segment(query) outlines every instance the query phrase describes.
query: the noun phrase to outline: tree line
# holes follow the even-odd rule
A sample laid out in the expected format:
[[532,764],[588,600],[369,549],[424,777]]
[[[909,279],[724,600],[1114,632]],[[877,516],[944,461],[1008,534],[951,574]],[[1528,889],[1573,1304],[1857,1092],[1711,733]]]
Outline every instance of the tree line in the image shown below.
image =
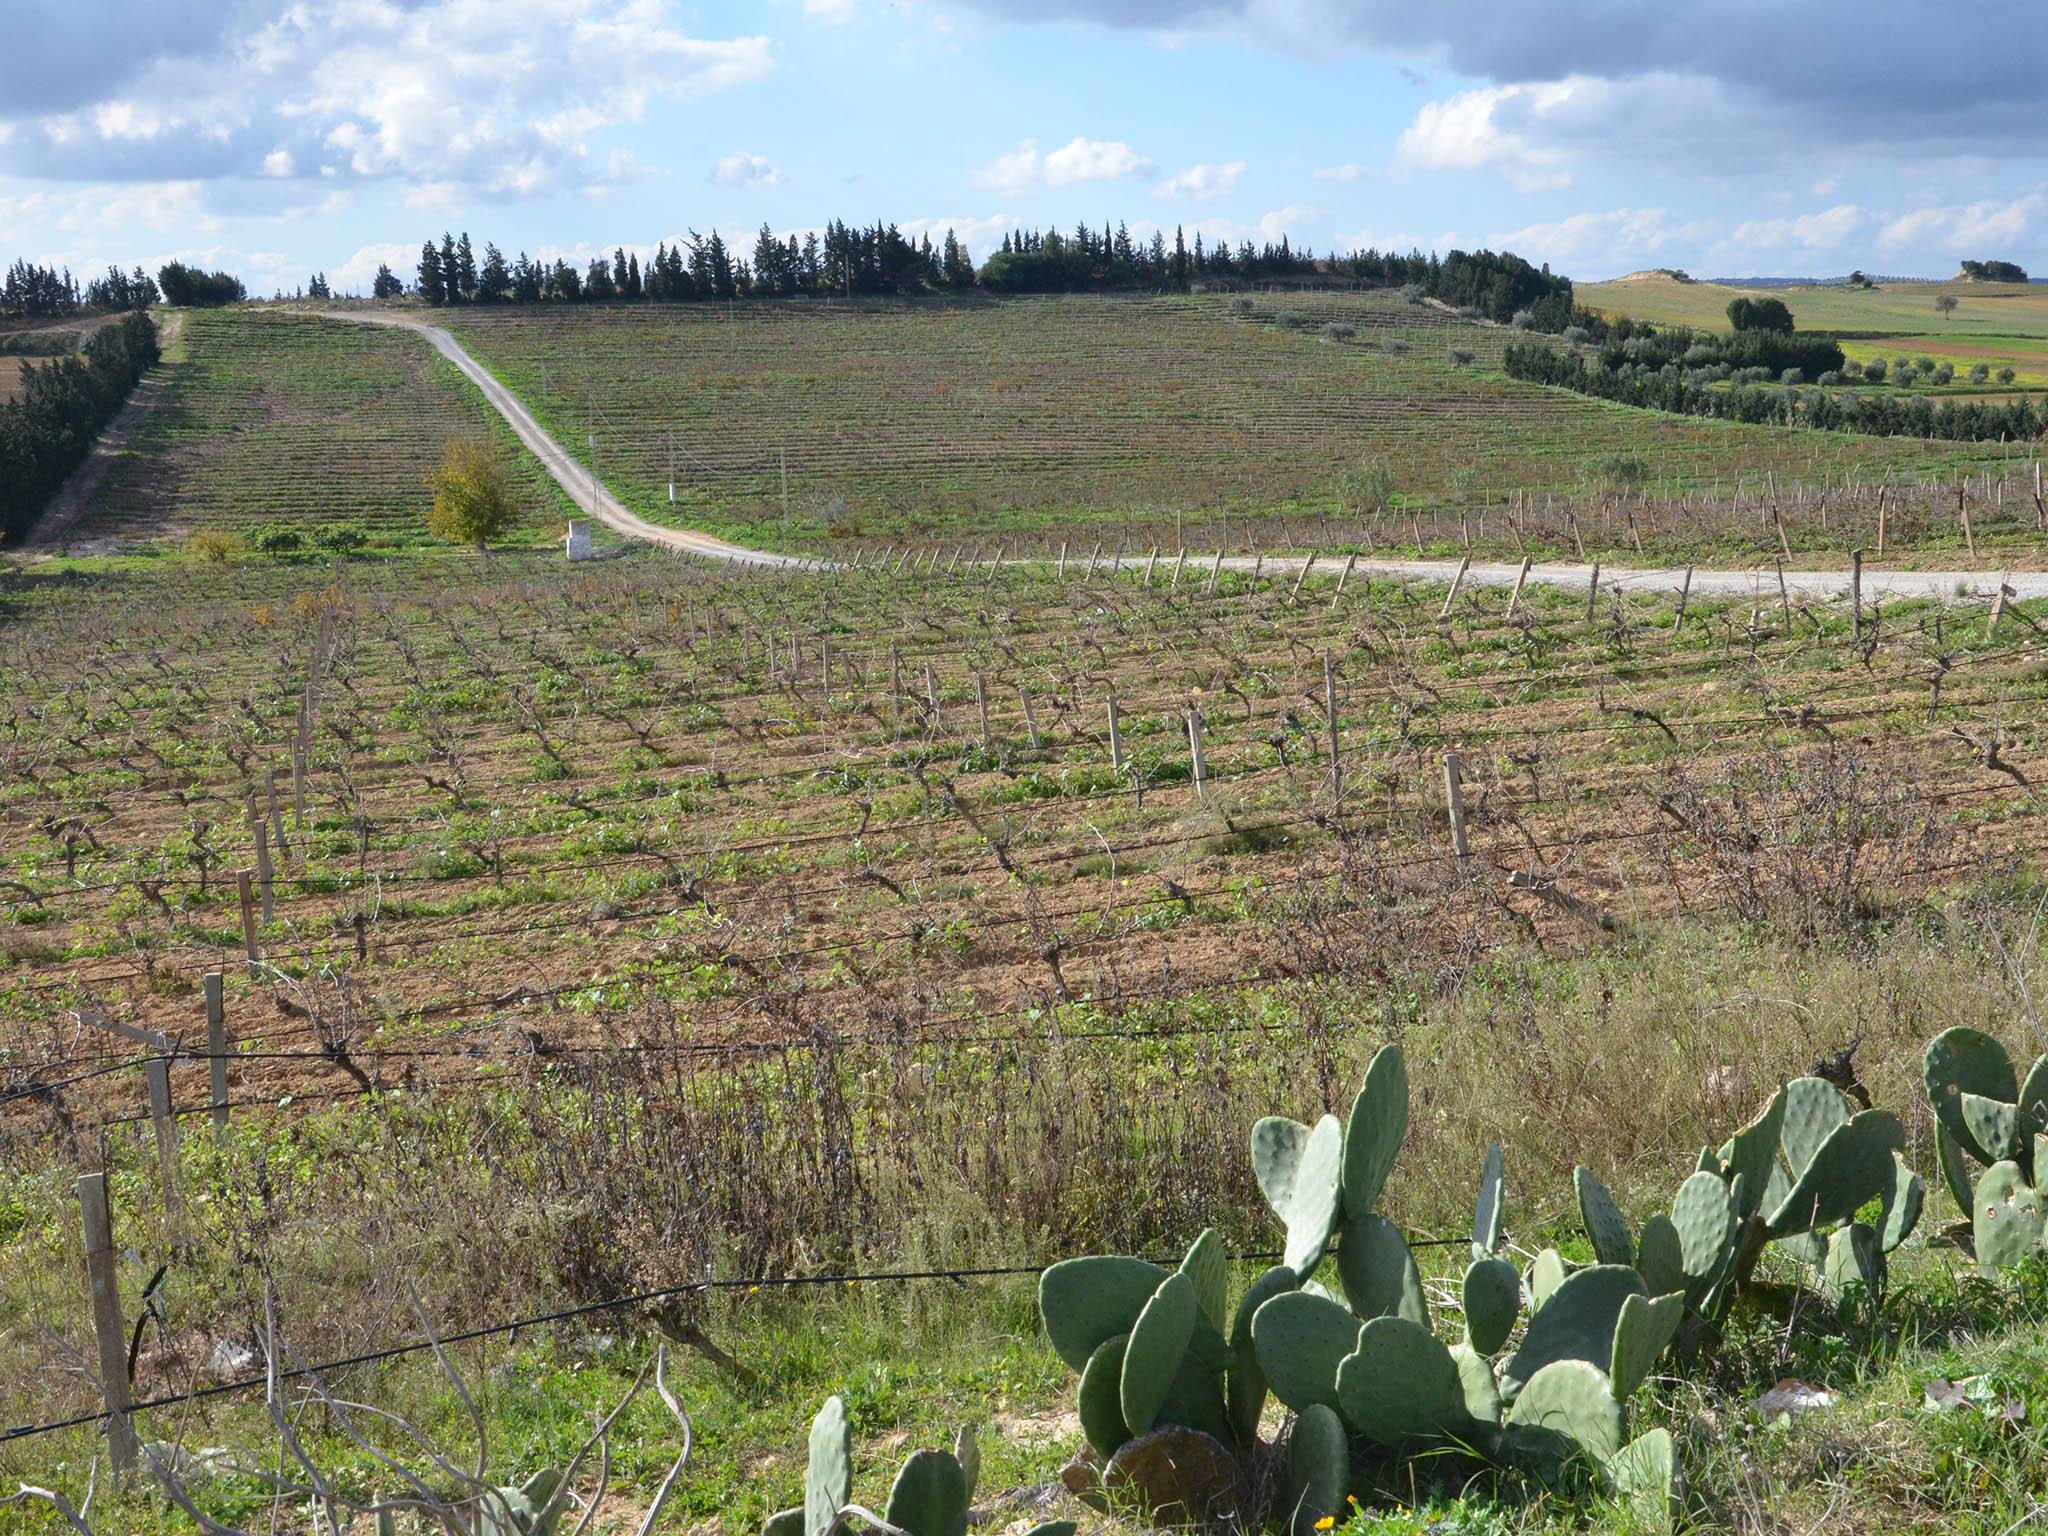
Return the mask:
[[243,282],[226,271],[206,272],[175,261],[163,265],[153,279],[138,265],[129,273],[111,265],[105,276],[89,281],[82,290],[68,268],[61,270],[16,259],[0,284],[0,315],[9,318],[60,319],[92,313],[116,313],[145,310],[160,302],[189,307],[217,306],[246,299]]
[[85,353],[22,366],[19,398],[0,406],[0,540],[12,542],[22,537],[51,494],[89,451],[98,432],[113,415],[141,376],[159,357],[157,334],[150,317],[138,311],[100,329],[89,339]]
[[[2048,429],[2048,414],[2026,399],[2004,403],[1934,401],[1926,397],[1800,386],[1807,370],[1784,360],[1802,357],[1807,365],[1835,360],[1816,375],[1824,385],[1841,383],[1841,350],[1831,337],[1750,331],[1725,339],[1688,331],[1652,332],[1637,328],[1631,336],[1612,338],[1592,354],[1535,341],[1511,343],[1504,353],[1505,371],[1512,377],[1638,407],[1757,424],[1801,424],[1818,429],[1955,441],[2032,440]],[[1763,383],[1771,364],[1730,365],[1729,358],[1760,357],[1771,343],[1796,343],[1800,350],[1770,353],[1771,362],[1786,362],[1778,384]]]
[[1504,323],[1519,315],[1538,329],[1559,331],[1578,319],[1570,280],[1507,252],[1394,253],[1368,250],[1322,256],[1283,237],[1258,245],[1158,233],[1140,241],[1125,225],[1013,232],[979,266],[951,228],[936,245],[928,233],[913,239],[892,223],[859,228],[835,219],[822,230],[780,237],[764,224],[749,253],[734,249],[716,231],[659,247],[646,263],[623,247],[581,265],[536,259],[522,252],[509,259],[490,241],[478,252],[468,232],[423,241],[411,288],[387,265],[380,265],[371,292],[381,300],[410,294],[429,306],[595,302],[678,302],[758,296],[903,296],[980,289],[997,293],[1176,291],[1274,281],[1416,288],[1431,297]]

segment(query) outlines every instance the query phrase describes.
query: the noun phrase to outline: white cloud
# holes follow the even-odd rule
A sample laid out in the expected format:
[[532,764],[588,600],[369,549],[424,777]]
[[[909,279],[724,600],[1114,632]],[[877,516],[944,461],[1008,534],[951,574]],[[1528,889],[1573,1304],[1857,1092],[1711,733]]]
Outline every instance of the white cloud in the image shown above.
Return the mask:
[[1500,169],[1523,191],[1557,189],[1570,184],[1565,152],[1539,143],[1509,121],[1538,119],[1566,105],[1575,93],[1586,89],[1591,82],[1570,78],[1561,82],[1531,85],[1519,84],[1470,90],[1424,105],[1396,142],[1395,161],[1400,167],[1436,170]]
[[250,11],[195,58],[159,51],[103,98],[67,111],[32,115],[0,107],[17,128],[0,156],[0,170],[54,180],[341,177],[397,180],[411,203],[444,206],[461,199],[529,197],[584,186],[607,175],[606,148],[590,139],[640,120],[655,99],[696,99],[762,79],[775,67],[768,38],[698,39],[676,28],[667,0],[330,0],[317,6],[249,0]]
[[1010,194],[1055,188],[1081,182],[1115,180],[1150,174],[1155,167],[1124,141],[1094,140],[1079,136],[1049,153],[1041,153],[1034,139],[1023,140],[1016,151],[1001,156],[975,175],[975,185]]
[[400,243],[379,243],[360,247],[345,260],[327,272],[331,285],[337,293],[368,295],[371,291],[379,264],[388,265],[396,275],[410,286],[416,278],[419,246]]
[[1877,237],[1878,246],[1889,251],[1916,246],[1939,250],[1943,255],[1959,257],[1983,253],[1996,257],[1996,247],[2012,247],[2037,229],[2048,206],[2048,198],[2038,191],[2007,201],[1986,200],[1964,204],[1921,208],[1886,220]]
[[1491,243],[1512,250],[1535,262],[1570,263],[1582,257],[1593,257],[1602,275],[1610,275],[1631,265],[1704,240],[1716,232],[1711,221],[1677,221],[1662,207],[1576,213],[1560,220],[1534,223],[1494,237]]
[[940,245],[948,228],[967,247],[977,264],[986,260],[989,254],[998,248],[1003,237],[1024,227],[1025,221],[1016,214],[998,213],[984,216],[913,218],[896,221],[906,239],[917,240],[930,236],[935,245]]
[[836,25],[851,21],[859,12],[858,0],[803,0],[803,10],[806,17],[822,23]]
[[1312,173],[1313,178],[1320,181],[1341,182],[1352,182],[1375,174],[1374,168],[1361,163],[1354,162],[1316,168]]
[[1239,160],[1220,164],[1203,163],[1194,165],[1170,178],[1155,189],[1155,196],[1166,199],[1186,198],[1201,201],[1225,195],[1232,191],[1247,167],[1247,162]]
[[1760,249],[1798,249],[1810,251],[1831,251],[1858,237],[1869,225],[1872,215],[1855,204],[1841,204],[1826,210],[1791,217],[1744,221],[1722,242],[1721,249],[1739,253]]
[[744,188],[771,187],[781,182],[781,172],[763,156],[743,151],[735,151],[719,159],[713,170],[711,179],[717,184]]

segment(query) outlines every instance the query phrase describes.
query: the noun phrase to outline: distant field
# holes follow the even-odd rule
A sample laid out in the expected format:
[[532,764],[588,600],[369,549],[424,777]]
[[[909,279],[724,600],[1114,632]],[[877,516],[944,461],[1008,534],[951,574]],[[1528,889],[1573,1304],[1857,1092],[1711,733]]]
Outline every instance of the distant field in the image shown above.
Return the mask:
[[[801,545],[848,537],[1122,538],[1132,546],[1211,541],[1248,517],[1311,520],[1354,513],[1390,491],[1395,507],[1500,505],[1518,490],[1568,499],[1602,488],[1603,464],[1638,462],[1645,489],[1681,493],[1732,485],[1738,477],[1818,480],[1847,468],[1906,472],[1983,463],[1987,450],[1743,426],[1636,411],[1508,381],[1492,371],[1507,333],[1386,294],[1325,293],[1234,300],[1073,297],[964,304],[813,304],[456,312],[444,322],[570,446],[643,515]],[[1473,354],[1468,367],[1448,360],[1454,347]]]
[[[1962,282],[1884,285],[1870,290],[1829,287],[1748,288],[1706,283],[1681,283],[1665,277],[1643,277],[1577,286],[1578,302],[1606,314],[1726,331],[1726,305],[1736,297],[1779,297],[1791,309],[1799,329],[1878,332],[1905,335],[1928,333],[2048,338],[2048,285],[1979,284]],[[1940,295],[1954,296],[1957,308],[1944,319],[1935,306]]]
[[0,356],[0,404],[10,401],[18,396],[23,359]]
[[[185,327],[182,360],[169,361],[164,397],[107,476],[73,538],[177,538],[200,526],[246,533],[265,523],[289,523],[310,529],[332,521],[359,523],[377,545],[397,546],[424,541],[425,479],[453,435],[478,432],[510,443],[510,433],[467,382],[418,338],[397,332],[253,310],[193,311]],[[520,470],[534,511],[532,534],[551,535],[566,504],[533,460],[521,457]]]

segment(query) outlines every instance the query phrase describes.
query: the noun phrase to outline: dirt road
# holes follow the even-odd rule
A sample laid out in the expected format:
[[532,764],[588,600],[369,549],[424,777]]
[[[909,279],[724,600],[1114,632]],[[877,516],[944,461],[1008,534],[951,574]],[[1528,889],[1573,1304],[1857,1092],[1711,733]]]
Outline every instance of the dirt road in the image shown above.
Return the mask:
[[476,385],[576,505],[598,521],[624,535],[691,554],[751,566],[789,568],[815,565],[812,559],[746,548],[702,533],[654,524],[632,512],[535,421],[521,401],[490,374],[444,329],[409,315],[387,311],[320,311],[324,317],[347,322],[385,325],[411,330],[424,337]]

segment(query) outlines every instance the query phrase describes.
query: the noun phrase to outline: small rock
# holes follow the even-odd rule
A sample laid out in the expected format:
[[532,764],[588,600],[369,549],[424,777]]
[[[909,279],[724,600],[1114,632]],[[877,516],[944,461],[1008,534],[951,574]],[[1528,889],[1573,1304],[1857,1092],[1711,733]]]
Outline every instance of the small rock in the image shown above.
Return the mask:
[[1753,1406],[1767,1420],[1805,1411],[1834,1407],[1839,1400],[1836,1394],[1792,1378],[1785,1378],[1757,1398]]
[[229,1337],[222,1337],[216,1341],[208,1358],[207,1369],[212,1379],[223,1382],[240,1379],[251,1374],[260,1362],[256,1351],[239,1341]]

